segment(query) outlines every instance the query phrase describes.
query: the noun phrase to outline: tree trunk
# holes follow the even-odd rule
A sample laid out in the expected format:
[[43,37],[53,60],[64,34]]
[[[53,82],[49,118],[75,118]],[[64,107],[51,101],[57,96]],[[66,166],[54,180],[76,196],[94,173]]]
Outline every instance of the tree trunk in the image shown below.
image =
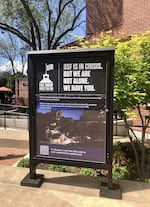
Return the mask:
[[[128,124],[127,120],[126,115],[123,115],[124,120],[126,128],[127,128],[128,136],[131,143],[131,147],[132,146],[135,158],[135,161],[137,172],[141,181],[145,181],[145,178],[142,167],[140,159],[140,155],[139,155],[136,147],[135,144],[135,142],[134,141],[135,139],[137,144],[141,145],[133,130]],[[144,157],[142,154],[144,152],[141,150],[141,154],[143,157],[142,159],[144,159]],[[132,135],[130,134],[131,132],[132,134]],[[133,140],[133,135],[134,137],[134,138]],[[140,146],[140,150],[141,148],[141,146]]]

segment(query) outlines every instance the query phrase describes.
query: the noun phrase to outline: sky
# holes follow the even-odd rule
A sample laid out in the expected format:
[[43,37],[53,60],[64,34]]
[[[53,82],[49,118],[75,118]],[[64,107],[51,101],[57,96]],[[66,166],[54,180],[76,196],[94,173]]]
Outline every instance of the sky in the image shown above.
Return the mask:
[[[7,71],[11,71],[9,70],[10,66],[9,68],[10,64],[9,61],[7,59],[3,58],[0,57],[0,72]],[[84,22],[81,27],[76,29],[74,32],[73,30],[72,37],[76,36],[83,37],[85,36],[86,28],[86,26]],[[86,12],[84,11],[82,15],[82,20],[85,21],[86,19]],[[20,64],[18,60],[17,59],[14,63],[18,69],[19,64]],[[0,33],[0,39],[2,35],[3,38],[4,36],[4,35]],[[27,67],[26,65],[25,73],[26,75]]]
[[[5,60],[1,65],[0,63],[0,72],[2,72],[6,71],[6,72],[10,71],[10,62]],[[14,64],[16,67],[18,69],[22,67],[20,64],[22,64],[18,61],[15,61]],[[24,74],[27,74],[27,64],[25,65]],[[21,73],[21,70],[20,71]]]

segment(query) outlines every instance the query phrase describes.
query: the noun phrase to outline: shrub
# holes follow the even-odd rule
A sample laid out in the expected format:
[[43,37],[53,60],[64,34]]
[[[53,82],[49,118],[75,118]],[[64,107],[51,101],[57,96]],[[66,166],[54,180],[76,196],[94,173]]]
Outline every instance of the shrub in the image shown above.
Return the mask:
[[52,164],[48,166],[48,170],[52,171],[63,172],[67,172],[71,173],[72,172],[72,168],[68,166],[60,165],[59,165]]
[[29,158],[24,158],[22,159],[18,162],[17,167],[20,167],[29,168],[30,164],[29,163]]
[[127,170],[127,166],[124,166],[120,167],[115,167],[112,169],[113,179],[129,179],[130,177],[130,173],[128,169]]
[[135,160],[132,149],[131,143],[127,143],[129,142],[125,143],[118,143],[114,145],[113,160],[113,168],[116,170],[112,171],[115,173],[117,169],[119,172],[118,168],[122,167],[126,168],[128,172],[131,172],[128,174],[130,175],[123,179],[131,179],[136,180],[138,178],[135,165]]
[[82,175],[88,176],[92,176],[96,177],[97,175],[97,174],[96,170],[95,170],[91,168],[81,168],[80,173]]

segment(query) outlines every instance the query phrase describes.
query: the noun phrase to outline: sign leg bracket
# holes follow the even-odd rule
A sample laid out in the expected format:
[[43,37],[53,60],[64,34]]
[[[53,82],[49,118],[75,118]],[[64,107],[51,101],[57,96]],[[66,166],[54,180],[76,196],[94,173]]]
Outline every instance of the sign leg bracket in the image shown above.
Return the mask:
[[21,182],[22,187],[23,186],[34,187],[40,187],[42,184],[44,179],[44,175],[42,174],[34,174],[36,175],[32,178],[30,175],[30,173],[28,173],[23,179]]

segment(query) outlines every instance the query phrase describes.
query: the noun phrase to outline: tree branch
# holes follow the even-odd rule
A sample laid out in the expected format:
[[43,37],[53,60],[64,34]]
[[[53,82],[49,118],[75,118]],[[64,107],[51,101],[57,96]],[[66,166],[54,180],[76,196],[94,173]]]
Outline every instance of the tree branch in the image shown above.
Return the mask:
[[142,127],[144,126],[144,122],[141,112],[140,108],[140,104],[138,103],[137,107],[140,118],[141,119]]
[[36,40],[34,32],[34,29],[32,23],[30,23],[31,25],[30,24],[30,29],[32,41],[33,47],[32,46],[33,50],[37,50],[36,44]]
[[126,116],[124,114],[123,116],[125,124],[125,125],[127,129],[128,136],[133,150],[135,158],[135,162],[138,174],[141,180],[143,181],[143,172],[140,167],[140,161],[136,146],[135,145],[135,144],[129,131],[131,130],[135,137],[138,144],[138,139],[134,132],[132,128],[130,127],[129,126],[127,122]]
[[[67,2],[63,5],[63,8],[62,6],[63,0],[60,0],[59,3],[58,9],[59,7],[58,11],[58,15],[56,20],[55,23],[53,30],[53,34],[50,41],[50,46],[52,46],[52,43],[54,39],[56,33],[56,29],[62,14],[63,14],[64,11],[67,6],[68,5],[74,1],[72,0],[71,0]],[[55,48],[53,47],[52,47],[53,49]]]
[[48,12],[48,25],[47,38],[48,45],[48,49],[50,49],[51,45],[50,41],[51,29],[51,18],[52,12],[49,6],[49,4],[48,0],[46,0],[46,4]]
[[31,41],[27,38],[18,30],[13,27],[6,24],[0,22],[0,29],[4,31],[7,31],[15,35],[25,42],[32,47],[33,46]]
[[63,33],[60,34],[60,36],[58,36],[53,46],[53,48],[54,50],[57,46],[61,38],[65,36],[65,35],[71,31],[72,31],[82,23],[78,24],[79,25],[75,27],[75,24],[81,13],[84,11],[85,7],[83,7],[74,18],[70,27],[71,28],[66,29]]
[[35,19],[34,16],[33,16],[31,11],[28,5],[25,0],[20,0],[25,10],[31,21],[32,25],[34,25],[35,29],[38,42],[39,50],[41,50],[41,37],[39,28]]

